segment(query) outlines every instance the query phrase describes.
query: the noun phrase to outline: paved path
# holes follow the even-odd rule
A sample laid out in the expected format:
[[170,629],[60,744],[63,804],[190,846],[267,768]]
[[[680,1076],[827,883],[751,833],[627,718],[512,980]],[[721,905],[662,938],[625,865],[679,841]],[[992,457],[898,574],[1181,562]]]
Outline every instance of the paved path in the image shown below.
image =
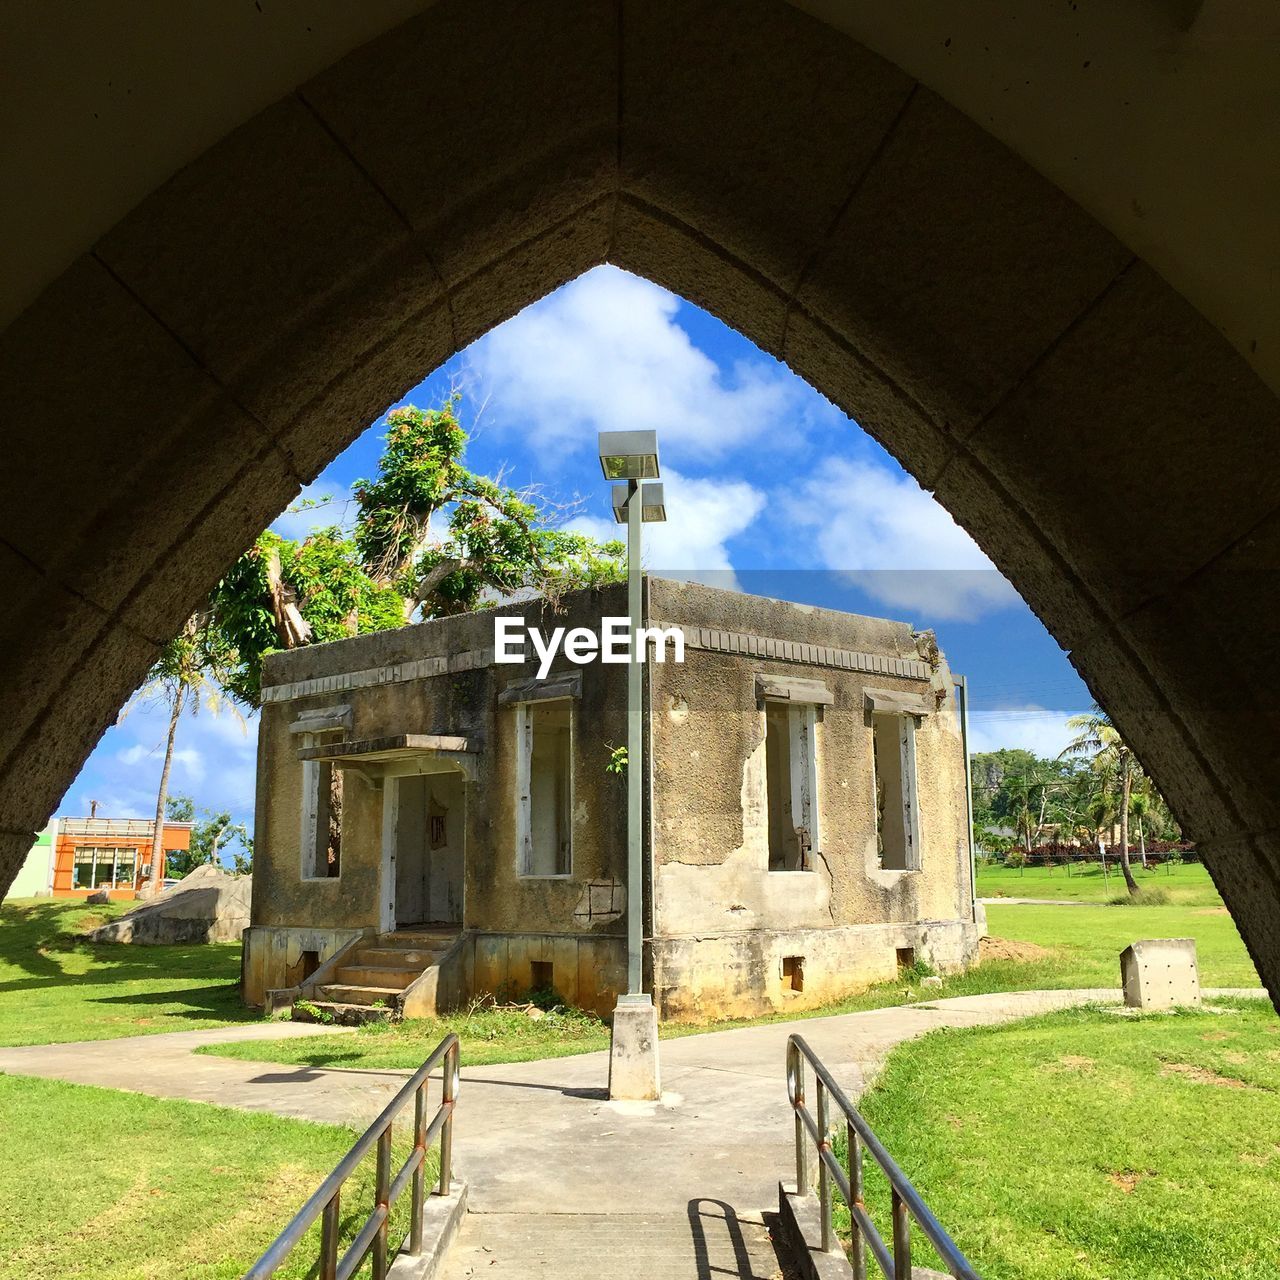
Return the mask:
[[1033,905],[1056,906],[1099,906],[1108,905],[1104,902],[1098,901],[1069,900],[1045,898],[1000,896],[979,898],[978,902],[985,906],[990,905]]
[[[762,1212],[775,1208],[777,1181],[791,1174],[794,1140],[783,1075],[785,1042],[793,1031],[803,1035],[856,1099],[894,1046],[935,1028],[990,1024],[1086,1002],[1119,1002],[1116,989],[973,995],[869,1012],[756,1026],[662,1041],[662,1101],[648,1104],[611,1104],[606,1098],[607,1054],[599,1053],[525,1063],[464,1069],[454,1146],[458,1171],[469,1183],[470,1212],[441,1280],[554,1274],[561,1280],[631,1276],[766,1280],[780,1274]],[[199,1044],[344,1032],[288,1022],[0,1051],[0,1071],[50,1077],[330,1122],[360,1124],[377,1114],[408,1073],[286,1067],[190,1053]]]

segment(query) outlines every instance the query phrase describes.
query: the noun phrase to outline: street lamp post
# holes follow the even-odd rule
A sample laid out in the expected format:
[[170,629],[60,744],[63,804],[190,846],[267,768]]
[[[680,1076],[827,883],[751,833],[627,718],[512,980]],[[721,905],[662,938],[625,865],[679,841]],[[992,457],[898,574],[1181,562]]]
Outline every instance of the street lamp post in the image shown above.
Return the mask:
[[645,774],[643,723],[643,655],[637,642],[642,616],[641,523],[665,520],[662,485],[643,483],[659,475],[656,433],[651,431],[600,432],[599,449],[604,476],[614,482],[612,501],[616,521],[627,524],[627,570],[629,627],[631,639],[627,691],[627,992],[619,995],[612,1025],[609,1090],[611,1100],[654,1100],[660,1096],[656,1011],[650,994],[643,991],[643,782]]

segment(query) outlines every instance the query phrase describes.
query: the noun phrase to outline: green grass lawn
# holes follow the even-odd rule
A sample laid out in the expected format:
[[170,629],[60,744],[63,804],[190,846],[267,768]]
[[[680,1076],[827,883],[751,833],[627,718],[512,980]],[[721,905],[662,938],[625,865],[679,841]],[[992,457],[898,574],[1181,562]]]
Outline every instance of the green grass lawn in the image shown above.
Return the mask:
[[241,946],[237,943],[153,947],[119,944],[88,944],[78,935],[121,913],[132,904],[118,903],[89,907],[81,901],[42,899],[7,901],[0,909],[0,1045],[9,1046],[111,1038],[232,1024],[261,1017],[240,1002],[238,989]]
[[[252,1264],[346,1152],[357,1135],[349,1129],[53,1081],[0,1075],[0,1102],[6,1158],[0,1162],[0,1280],[234,1280]],[[343,1199],[343,1247],[349,1244],[373,1204],[373,1155],[347,1184]],[[316,1227],[279,1276],[300,1280],[312,1272],[319,1232]],[[408,1229],[408,1193],[392,1213],[392,1240],[398,1244]],[[412,1106],[392,1153],[394,1172],[411,1146]]]
[[[1280,1020],[1265,1002],[1239,1002],[1227,1013],[1196,1012],[1128,1017],[1097,1010],[1074,1010],[1000,1027],[936,1032],[895,1050],[875,1088],[862,1100],[864,1115],[985,1280],[1273,1280],[1280,1272],[1280,1233],[1276,1228],[1276,1190],[1280,1176]],[[882,1234],[888,1235],[888,1186],[876,1171],[867,1178],[867,1201]],[[923,1244],[913,1261],[929,1266],[933,1251]],[[847,1238],[848,1216],[841,1213],[836,1228]]]
[[[922,988],[919,973],[907,975],[819,1009],[704,1025],[663,1023],[659,1032],[664,1039],[764,1022],[860,1011],[925,1000],[1003,991],[1119,986],[1119,952],[1133,940],[1144,937],[1192,936],[1197,942],[1201,979],[1205,987],[1258,987],[1260,982],[1230,917],[1211,908],[1182,906],[1124,907],[1102,906],[1050,907],[989,906],[990,932],[998,938],[1032,944],[1036,955],[1019,959],[990,958],[967,973],[945,978],[942,988]],[[609,1047],[609,1030],[595,1018],[578,1012],[532,1022],[521,1012],[491,1009],[389,1025],[370,1024],[344,1037],[310,1036],[287,1040],[215,1044],[199,1052],[281,1064],[376,1069],[417,1068],[448,1030],[459,1033],[464,1065],[484,1065],[588,1052]]]
[[[1001,896],[1054,899],[1072,901],[1103,903],[1126,894],[1123,880],[1114,864],[1109,864],[1109,873],[1105,878],[1098,863],[1070,867],[1031,867],[1023,869],[1009,868],[1002,865],[978,866],[977,883],[979,896],[988,898]],[[1200,864],[1167,865],[1144,870],[1135,862],[1133,869],[1136,881],[1146,892],[1160,895],[1171,905],[1210,907],[1222,907],[1222,902],[1206,869]]]

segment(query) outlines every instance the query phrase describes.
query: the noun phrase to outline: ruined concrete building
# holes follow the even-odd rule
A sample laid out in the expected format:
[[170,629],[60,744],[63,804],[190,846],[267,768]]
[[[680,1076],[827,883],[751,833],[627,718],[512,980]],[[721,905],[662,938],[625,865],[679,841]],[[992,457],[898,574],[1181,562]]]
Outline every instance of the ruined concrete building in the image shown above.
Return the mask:
[[[244,992],[254,1004],[306,998],[426,1014],[484,992],[514,995],[549,986],[569,1002],[606,1014],[626,979],[625,778],[609,768],[626,736],[626,665],[573,664],[561,654],[541,680],[532,654],[524,666],[495,663],[493,612],[480,612],[275,655],[266,662],[261,723],[252,927],[245,933]],[[644,596],[648,624],[683,630],[684,662],[648,660],[646,674],[645,973],[663,1017],[697,1020],[814,1006],[883,979],[918,958],[945,972],[965,967],[977,947],[961,720],[952,676],[931,634],[914,634],[908,625],[647,577]],[[555,612],[540,601],[502,611],[544,628],[600,625],[601,617],[625,614],[624,587],[566,595]]]

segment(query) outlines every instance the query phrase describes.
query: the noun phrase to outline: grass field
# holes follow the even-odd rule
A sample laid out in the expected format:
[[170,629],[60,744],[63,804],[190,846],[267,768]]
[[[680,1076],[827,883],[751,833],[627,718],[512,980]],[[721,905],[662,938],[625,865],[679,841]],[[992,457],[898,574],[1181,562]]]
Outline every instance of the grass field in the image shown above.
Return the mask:
[[86,943],[78,935],[124,911],[131,903],[88,907],[81,902],[44,899],[7,901],[0,909],[0,1045],[8,1046],[112,1038],[231,1024],[259,1018],[239,1001],[240,946],[236,943],[157,947]]
[[[967,973],[946,978],[941,988],[921,988],[919,973],[908,974],[837,1003],[801,1014],[779,1014],[756,1022],[860,1011],[926,999],[1016,990],[1119,986],[1119,953],[1131,940],[1153,936],[1190,936],[1196,938],[1202,983],[1209,987],[1257,987],[1260,982],[1230,917],[1210,907],[1053,907],[989,906],[990,932],[998,938],[1029,944],[1030,955],[1017,959],[989,958]],[[363,1027],[354,1035],[336,1038],[321,1036],[209,1046],[199,1052],[283,1064],[364,1068],[411,1068],[419,1066],[447,1030],[459,1033],[464,1065],[482,1065],[588,1052],[609,1047],[609,1029],[587,1014],[531,1021],[520,1012],[485,1010],[451,1017]],[[660,1035],[667,1038],[749,1024],[742,1020],[703,1025],[662,1024]]]
[[[1103,904],[1114,898],[1127,897],[1126,888],[1118,870],[1111,863],[1105,877],[1099,864],[1091,863],[1073,867],[1033,867],[1018,869],[997,865],[978,868],[977,881],[979,897],[1003,896],[1052,899]],[[1144,870],[1135,862],[1133,869],[1138,884],[1146,893],[1163,898],[1169,905],[1212,907],[1222,907],[1222,902],[1206,869],[1200,864],[1167,865]]]
[[[877,1085],[860,1104],[867,1118],[985,1280],[1273,1280],[1280,1272],[1280,1233],[1276,1229],[1276,1187],[1280,1172],[1280,1020],[1264,1002],[1240,1002],[1228,1011],[1123,1017],[1106,1011],[1074,1010],[1002,1027],[936,1032],[895,1049]],[[888,1235],[888,1187],[876,1171],[867,1178],[867,1199],[882,1234]],[[923,1243],[914,1262],[938,1266]],[[847,1239],[848,1213],[840,1213],[836,1225]]]
[[[0,1161],[0,1280],[232,1280],[244,1273],[346,1152],[356,1136],[351,1130],[188,1102],[164,1101],[114,1090],[0,1075],[0,1102],[7,1159]],[[351,1241],[373,1203],[372,1155],[348,1183],[343,1199],[343,1247]],[[319,1229],[314,1230],[279,1276],[297,1280],[312,1274]],[[407,1230],[408,1194],[394,1210],[392,1239],[398,1244]],[[412,1108],[392,1157],[397,1170],[411,1144]]]

